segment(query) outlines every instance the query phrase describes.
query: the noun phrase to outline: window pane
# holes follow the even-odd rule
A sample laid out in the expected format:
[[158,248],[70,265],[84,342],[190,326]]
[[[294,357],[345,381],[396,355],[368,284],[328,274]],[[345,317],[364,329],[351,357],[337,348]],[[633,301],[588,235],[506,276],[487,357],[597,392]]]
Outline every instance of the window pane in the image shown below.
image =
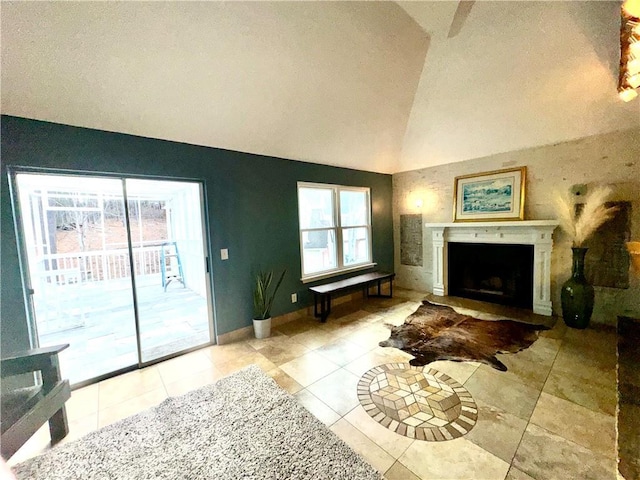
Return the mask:
[[336,256],[335,231],[329,229],[325,230],[319,230],[302,232],[303,249],[303,274],[306,275],[331,270],[336,268]]
[[370,261],[368,230],[367,228],[348,228],[342,229],[343,243],[343,263],[345,266],[363,263]]
[[367,192],[361,191],[356,191],[342,190],[340,193],[340,203],[341,227],[368,225],[368,196]]
[[302,229],[329,227],[334,227],[333,204],[333,189],[311,188],[299,188],[299,205],[300,227]]

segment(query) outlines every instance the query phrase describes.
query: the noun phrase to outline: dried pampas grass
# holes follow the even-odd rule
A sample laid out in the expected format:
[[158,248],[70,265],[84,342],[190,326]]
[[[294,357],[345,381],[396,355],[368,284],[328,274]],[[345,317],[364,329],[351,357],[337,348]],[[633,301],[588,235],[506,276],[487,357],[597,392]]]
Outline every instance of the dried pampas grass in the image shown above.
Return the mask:
[[600,226],[613,217],[619,207],[605,207],[605,201],[611,193],[611,188],[607,187],[599,186],[593,189],[586,197],[580,214],[576,215],[575,203],[570,200],[567,195],[557,194],[555,201],[559,217],[560,226],[571,238],[574,246],[578,247],[582,245]]
[[557,192],[554,201],[558,215],[558,219],[560,226],[569,236],[572,240],[576,238],[575,223],[576,225],[575,216],[575,207],[568,194],[564,194]]

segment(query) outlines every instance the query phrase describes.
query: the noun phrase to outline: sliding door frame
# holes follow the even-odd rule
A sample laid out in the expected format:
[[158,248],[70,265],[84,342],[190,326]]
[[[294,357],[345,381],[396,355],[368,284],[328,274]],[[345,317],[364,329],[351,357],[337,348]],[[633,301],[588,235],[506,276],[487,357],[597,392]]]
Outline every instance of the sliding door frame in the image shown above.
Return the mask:
[[126,182],[126,177],[121,177],[121,187],[123,194],[124,209],[127,241],[127,248],[129,257],[131,277],[132,299],[136,337],[136,343],[138,364],[138,368],[142,368],[142,353],[141,338],[140,319],[138,303],[138,298],[136,285],[135,261],[134,257],[131,230],[130,217],[129,200],[127,195]]
[[[127,246],[131,268],[131,280],[137,352],[137,363],[73,384],[72,389],[77,389],[119,375],[149,366],[216,344],[215,309],[213,274],[211,266],[211,238],[208,217],[208,206],[205,179],[178,177],[119,173],[19,166],[15,165],[8,165],[7,170],[14,223],[14,229],[18,252],[20,270],[30,347],[35,348],[39,347],[39,338],[37,330],[37,322],[33,300],[34,289],[28,266],[28,256],[23,229],[21,205],[18,196],[17,174],[31,174],[88,177],[100,177],[120,180],[122,184],[127,240]],[[207,319],[209,330],[209,342],[147,361],[142,361],[141,336],[134,267],[135,266],[130,224],[130,216],[126,185],[128,179],[198,183],[199,187],[201,220],[206,282]]]

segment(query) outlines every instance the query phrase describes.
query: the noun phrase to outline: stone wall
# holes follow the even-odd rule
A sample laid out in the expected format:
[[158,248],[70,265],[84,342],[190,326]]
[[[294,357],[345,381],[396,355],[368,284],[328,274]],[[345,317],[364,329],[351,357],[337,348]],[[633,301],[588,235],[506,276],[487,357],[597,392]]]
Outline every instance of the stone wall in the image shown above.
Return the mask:
[[[453,184],[456,176],[520,166],[527,166],[525,220],[556,219],[553,203],[554,191],[568,191],[573,185],[586,184],[588,188],[596,184],[609,184],[614,190],[611,200],[630,201],[632,205],[631,240],[640,240],[640,129],[633,129],[588,137],[573,141],[504,153],[457,163],[398,173],[393,176],[394,244],[400,246],[400,215],[422,213],[423,222],[451,222],[453,213]],[[596,287],[596,299],[593,321],[612,324],[618,314],[640,311],[640,274],[631,273],[630,287],[626,289]],[[423,267],[401,265],[399,247],[395,252],[396,282],[398,286],[428,292],[432,290],[432,253],[430,229],[423,228]],[[554,314],[560,314],[560,287],[570,273],[571,267],[570,239],[558,228],[554,234],[554,247],[552,257],[552,297]]]

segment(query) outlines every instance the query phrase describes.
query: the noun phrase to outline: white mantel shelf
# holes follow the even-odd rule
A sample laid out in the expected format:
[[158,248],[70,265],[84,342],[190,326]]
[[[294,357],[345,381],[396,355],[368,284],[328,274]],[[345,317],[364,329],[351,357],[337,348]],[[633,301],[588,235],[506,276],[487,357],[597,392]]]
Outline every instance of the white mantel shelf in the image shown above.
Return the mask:
[[553,243],[552,236],[553,232],[559,223],[555,220],[530,220],[526,221],[459,222],[447,223],[425,223],[425,227],[432,229],[433,261],[433,294],[443,296],[448,294],[448,243],[524,244],[534,245],[533,286],[533,311],[539,314],[552,315],[552,307],[550,291],[551,279],[551,252]]
[[482,222],[460,222],[438,223],[425,223],[425,227],[430,228],[436,228],[449,227],[460,228],[505,227],[557,227],[560,223],[556,220],[524,220],[522,221],[504,221]]

